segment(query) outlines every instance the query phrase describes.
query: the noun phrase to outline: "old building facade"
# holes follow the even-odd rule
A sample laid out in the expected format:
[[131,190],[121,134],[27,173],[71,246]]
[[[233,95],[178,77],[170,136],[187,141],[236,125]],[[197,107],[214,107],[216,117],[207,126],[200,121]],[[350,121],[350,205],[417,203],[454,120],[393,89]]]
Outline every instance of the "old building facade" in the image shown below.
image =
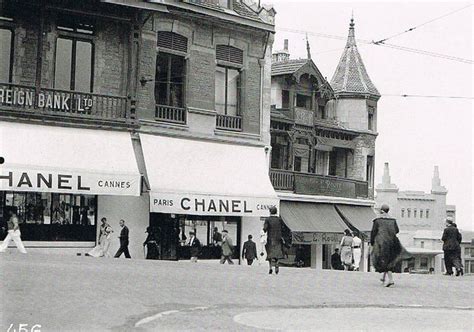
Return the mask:
[[288,264],[293,264],[292,260],[299,261],[302,256],[305,264],[314,268],[330,268],[330,256],[338,245],[346,228],[359,232],[363,241],[363,257],[360,269],[367,271],[369,267],[368,246],[368,234],[371,229],[371,221],[375,216],[372,209],[374,196],[373,179],[375,152],[377,105],[380,95],[368,75],[356,45],[353,20],[351,20],[346,46],[330,84],[324,77],[311,59],[309,46],[307,59],[290,59],[286,40],[283,51],[275,52],[272,67],[272,91],[271,136],[272,151],[270,177],[280,199],[281,215],[292,236],[293,246],[290,251]]
[[[445,225],[446,218],[450,217],[456,222],[456,206],[446,204],[448,190],[442,185],[438,166],[434,167],[431,190],[428,194],[422,191],[400,191],[397,185],[392,182],[389,169],[389,164],[385,162],[382,182],[376,186],[376,203],[377,207],[387,203],[390,207],[390,214],[396,218],[400,230],[399,237],[402,243],[415,257],[415,261],[404,262],[402,268],[407,271],[440,273],[445,272],[441,239]],[[470,255],[471,251],[472,232],[460,230],[463,236],[462,251],[462,258],[465,265],[469,266],[466,270],[471,271]]]
[[[0,39],[2,56],[0,66],[0,148],[5,159],[0,176],[0,217],[4,223],[11,211],[19,213],[26,248],[83,252],[96,245],[99,219],[106,217],[119,233],[118,220],[125,219],[129,228],[132,257],[143,257],[142,246],[147,226],[155,227],[163,238],[160,254],[162,259],[177,259],[188,254],[179,241],[191,230],[195,231],[207,249],[207,257],[213,257],[211,228],[228,229],[239,249],[241,234],[259,234],[262,216],[268,215],[268,207],[279,203],[268,177],[269,128],[271,52],[274,30],[274,10],[246,0],[212,1],[164,1],[157,3],[142,1],[33,1],[27,3],[5,0],[0,2]],[[118,248],[118,240],[111,247],[111,252]]]

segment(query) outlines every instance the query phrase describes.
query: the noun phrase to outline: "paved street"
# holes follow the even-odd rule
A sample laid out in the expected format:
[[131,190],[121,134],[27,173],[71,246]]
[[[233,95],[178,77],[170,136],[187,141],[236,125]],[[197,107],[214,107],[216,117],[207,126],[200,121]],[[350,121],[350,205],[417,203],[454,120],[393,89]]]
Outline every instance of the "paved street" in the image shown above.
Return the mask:
[[299,329],[344,330],[363,329],[374,330],[385,328],[396,330],[409,328],[419,330],[473,329],[474,278],[469,276],[459,278],[430,275],[395,275],[395,288],[383,288],[376,273],[332,271],[316,271],[308,269],[282,268],[278,276],[267,274],[266,265],[257,266],[219,265],[214,262],[174,262],[115,259],[97,259],[85,257],[33,254],[23,255],[13,251],[0,256],[0,277],[2,281],[0,331],[6,331],[12,323],[18,330],[18,324],[41,324],[41,331],[164,330],[214,330]]

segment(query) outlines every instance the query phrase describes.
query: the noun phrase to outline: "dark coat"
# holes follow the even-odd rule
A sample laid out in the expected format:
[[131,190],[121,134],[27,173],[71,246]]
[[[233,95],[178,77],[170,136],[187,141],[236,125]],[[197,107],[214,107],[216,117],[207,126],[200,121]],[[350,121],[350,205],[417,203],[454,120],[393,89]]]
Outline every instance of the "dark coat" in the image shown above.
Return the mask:
[[333,269],[338,270],[343,270],[344,268],[341,261],[341,257],[339,253],[333,253],[331,256],[331,265]]
[[125,225],[124,225],[121,230],[119,238],[120,240],[120,246],[128,246],[129,242],[129,230],[127,226]]
[[458,229],[455,226],[451,225],[446,227],[444,231],[442,236],[443,246],[443,250],[446,251],[456,251],[460,250],[460,244],[462,240],[462,236]]
[[189,244],[190,246],[190,256],[193,257],[198,257],[199,254],[201,249],[201,244],[199,240],[195,236],[193,242]]
[[398,263],[402,260],[414,258],[413,256],[407,252],[400,242],[396,235],[399,231],[397,223],[395,219],[384,213],[379,217],[374,219],[371,234],[370,242],[372,246],[372,264],[377,272],[383,272],[394,271]]
[[267,234],[267,242],[265,247],[267,254],[267,260],[274,259],[280,259],[284,258],[282,246],[282,228],[281,219],[276,216],[271,216],[267,218],[266,217],[263,229]]
[[251,259],[253,259],[252,260],[257,258],[257,250],[255,242],[251,241],[253,240],[249,240],[244,243],[242,253],[242,257],[243,257],[248,260]]

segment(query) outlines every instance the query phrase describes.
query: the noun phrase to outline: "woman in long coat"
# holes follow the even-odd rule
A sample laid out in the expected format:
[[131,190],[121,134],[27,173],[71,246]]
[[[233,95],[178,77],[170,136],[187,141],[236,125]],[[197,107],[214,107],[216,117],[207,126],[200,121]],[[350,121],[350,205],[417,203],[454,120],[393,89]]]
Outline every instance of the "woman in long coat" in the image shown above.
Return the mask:
[[270,212],[271,216],[265,219],[263,230],[267,236],[265,247],[267,254],[267,259],[269,262],[269,274],[273,274],[272,263],[275,267],[275,273],[278,274],[279,272],[279,260],[284,258],[282,246],[283,245],[282,238],[282,230],[281,219],[277,215],[277,207],[271,207]]
[[389,287],[394,285],[392,272],[395,270],[397,264],[403,260],[407,260],[413,258],[405,249],[401,244],[396,234],[400,231],[395,218],[388,216],[389,206],[384,203],[381,208],[381,215],[373,220],[373,225],[371,233],[372,259],[373,266],[377,272],[383,273],[382,282],[385,282],[385,278],[388,274],[388,283],[384,286]]

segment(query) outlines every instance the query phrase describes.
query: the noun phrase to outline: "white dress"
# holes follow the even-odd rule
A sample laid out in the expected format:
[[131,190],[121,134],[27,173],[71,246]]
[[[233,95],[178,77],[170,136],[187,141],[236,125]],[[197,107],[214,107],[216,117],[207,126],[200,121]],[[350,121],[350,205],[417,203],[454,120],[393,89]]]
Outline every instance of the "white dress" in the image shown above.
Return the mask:
[[360,262],[361,258],[361,249],[362,241],[359,237],[355,236],[354,236],[353,240],[352,249],[354,263],[354,267],[355,269],[359,269]]

